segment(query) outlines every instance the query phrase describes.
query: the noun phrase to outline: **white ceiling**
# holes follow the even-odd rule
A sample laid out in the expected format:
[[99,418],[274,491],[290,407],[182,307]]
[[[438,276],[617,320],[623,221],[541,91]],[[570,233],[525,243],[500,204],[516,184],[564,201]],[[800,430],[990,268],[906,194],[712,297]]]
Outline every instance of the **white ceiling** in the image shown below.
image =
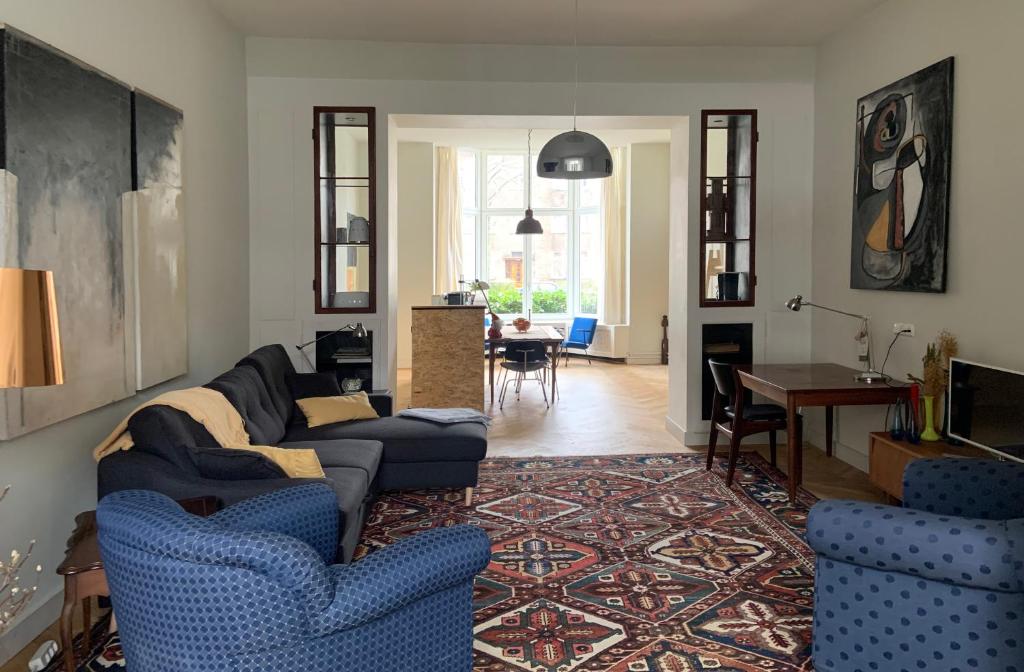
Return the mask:
[[[573,0],[209,0],[242,33],[255,36],[409,42],[476,44],[558,45],[572,44]],[[883,1],[879,0],[580,0],[579,43],[589,45],[668,46],[805,46],[814,44]]]

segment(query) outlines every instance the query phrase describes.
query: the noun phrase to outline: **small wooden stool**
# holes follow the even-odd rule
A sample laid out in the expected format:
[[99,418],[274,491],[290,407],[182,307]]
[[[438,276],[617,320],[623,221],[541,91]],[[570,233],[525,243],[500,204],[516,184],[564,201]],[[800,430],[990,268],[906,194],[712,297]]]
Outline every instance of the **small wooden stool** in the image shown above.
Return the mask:
[[[75,672],[77,665],[72,628],[73,615],[76,603],[81,602],[83,613],[83,651],[88,652],[91,648],[91,597],[109,597],[110,593],[98,545],[98,531],[95,511],[87,511],[77,515],[75,519],[76,527],[68,540],[65,559],[57,568],[56,573],[64,577],[64,598],[59,627],[66,672]],[[214,497],[203,497],[178,501],[183,508],[194,515],[209,516],[218,509],[218,500]],[[109,630],[112,634],[117,628],[116,617],[112,613]]]

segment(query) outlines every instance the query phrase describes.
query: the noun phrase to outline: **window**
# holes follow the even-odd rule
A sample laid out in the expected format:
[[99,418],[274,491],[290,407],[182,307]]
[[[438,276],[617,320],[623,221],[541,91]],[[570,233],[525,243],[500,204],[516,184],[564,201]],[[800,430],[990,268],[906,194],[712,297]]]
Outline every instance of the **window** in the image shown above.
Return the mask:
[[515,229],[527,206],[526,171],[534,168],[536,155],[528,159],[525,152],[461,149],[458,156],[462,210],[462,276],[486,280],[491,286],[488,295],[492,308],[500,314],[511,316],[530,313],[536,318],[562,318],[573,315],[597,315],[604,260],[601,208],[602,179],[576,181],[543,179],[532,176],[532,204],[535,217],[543,224],[544,234],[531,236],[515,235]]

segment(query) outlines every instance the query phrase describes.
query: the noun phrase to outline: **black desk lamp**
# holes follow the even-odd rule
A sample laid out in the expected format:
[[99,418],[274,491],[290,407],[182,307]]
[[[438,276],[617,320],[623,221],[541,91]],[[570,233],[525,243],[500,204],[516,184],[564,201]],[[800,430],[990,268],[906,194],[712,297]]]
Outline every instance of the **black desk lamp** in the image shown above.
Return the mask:
[[361,322],[349,324],[317,338],[295,346],[306,362],[309,366],[312,372],[316,372],[315,366],[306,353],[305,348],[327,338],[342,332],[352,332],[356,338],[366,338],[367,333]]

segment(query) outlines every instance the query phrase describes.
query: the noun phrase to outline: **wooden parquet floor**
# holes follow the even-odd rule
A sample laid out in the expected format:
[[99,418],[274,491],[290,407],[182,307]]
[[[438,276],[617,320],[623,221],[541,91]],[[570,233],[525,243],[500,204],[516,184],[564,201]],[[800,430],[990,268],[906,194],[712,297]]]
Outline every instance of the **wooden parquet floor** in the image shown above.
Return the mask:
[[[680,444],[664,427],[667,410],[668,368],[664,366],[634,366],[595,361],[591,366],[581,359],[573,359],[570,365],[560,367],[558,374],[560,398],[547,409],[537,383],[526,382],[518,403],[511,394],[501,410],[497,404],[486,406],[494,419],[489,435],[489,455],[506,457],[599,455],[668,452],[706,452],[706,446],[689,448]],[[812,444],[806,444],[804,452],[804,486],[820,498],[841,498],[883,502],[885,496],[869,482],[866,474],[836,458],[830,458]],[[411,370],[403,369],[398,371],[398,388],[395,401],[396,409],[409,407]],[[780,439],[779,464],[785,466],[785,441]],[[756,449],[767,457],[767,447],[745,445],[743,449]],[[718,455],[726,453],[720,445]]]

